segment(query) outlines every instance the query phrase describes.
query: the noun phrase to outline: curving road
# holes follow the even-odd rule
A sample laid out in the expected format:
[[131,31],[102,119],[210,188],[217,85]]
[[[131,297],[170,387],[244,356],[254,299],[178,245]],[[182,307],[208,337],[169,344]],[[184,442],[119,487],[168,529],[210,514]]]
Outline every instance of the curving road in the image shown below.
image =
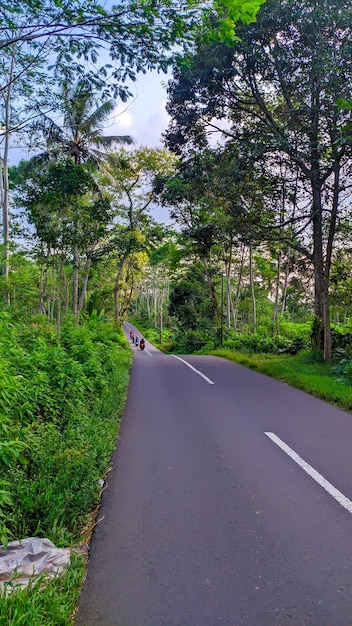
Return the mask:
[[146,352],[136,349],[127,402],[107,488],[103,494],[100,517],[105,517],[97,526],[92,540],[86,580],[81,596],[75,623],[81,626],[241,626],[352,626],[352,416],[293,388],[228,361],[206,356],[175,357],[162,354],[146,341]]

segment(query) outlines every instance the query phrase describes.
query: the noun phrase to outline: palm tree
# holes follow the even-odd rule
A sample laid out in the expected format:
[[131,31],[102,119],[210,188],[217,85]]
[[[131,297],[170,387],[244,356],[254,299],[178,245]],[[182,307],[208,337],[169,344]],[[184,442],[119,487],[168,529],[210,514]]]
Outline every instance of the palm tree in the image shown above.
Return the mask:
[[[67,82],[63,83],[59,113],[61,113],[61,121],[56,121],[44,114],[39,119],[33,130],[40,133],[46,140],[46,151],[32,158],[30,162],[30,166],[40,165],[57,160],[61,157],[72,159],[76,165],[91,165],[103,171],[109,176],[109,172],[104,167],[105,162],[112,159],[105,150],[119,144],[131,144],[134,140],[129,136],[107,136],[102,134],[106,122],[115,107],[115,101],[109,100],[97,106],[97,99],[96,94],[86,79],[82,78],[75,84],[70,86]],[[79,253],[78,244],[75,244],[73,252],[73,298],[72,311],[77,316],[79,311],[78,290],[79,262]],[[100,193],[98,184],[94,181],[95,190]]]
[[62,115],[62,125],[43,113],[34,130],[41,132],[46,140],[47,150],[43,153],[33,158],[33,162],[44,162],[50,160],[55,160],[64,155],[74,160],[75,164],[91,163],[100,168],[108,156],[104,150],[118,144],[133,144],[133,139],[129,136],[107,136],[102,134],[104,124],[108,119],[115,107],[115,102],[111,99],[96,107],[97,99],[93,89],[86,79],[82,78],[74,85],[70,86],[65,82],[62,89],[60,111]]

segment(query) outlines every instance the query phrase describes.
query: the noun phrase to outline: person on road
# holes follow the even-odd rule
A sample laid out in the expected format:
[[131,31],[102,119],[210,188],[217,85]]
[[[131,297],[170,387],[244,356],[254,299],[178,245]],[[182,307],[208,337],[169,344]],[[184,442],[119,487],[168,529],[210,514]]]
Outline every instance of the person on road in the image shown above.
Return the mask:
[[143,350],[145,347],[145,342],[143,338],[141,338],[140,343],[140,348]]
[[135,345],[138,346],[139,344],[139,340],[138,336],[136,336],[135,341]]

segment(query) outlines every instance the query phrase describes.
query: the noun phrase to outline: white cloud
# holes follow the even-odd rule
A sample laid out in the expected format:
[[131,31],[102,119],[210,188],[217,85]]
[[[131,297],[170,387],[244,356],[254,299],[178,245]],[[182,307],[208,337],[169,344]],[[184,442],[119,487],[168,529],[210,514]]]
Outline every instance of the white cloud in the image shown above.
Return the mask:
[[161,136],[167,127],[170,119],[165,109],[165,104],[161,103],[160,107],[152,112],[146,119],[139,121],[137,128],[137,137],[138,143],[151,147],[153,147],[161,144]]
[[134,123],[133,117],[130,110],[131,106],[127,103],[121,103],[113,110],[113,119],[112,117],[113,126],[120,130],[130,130],[133,126],[133,121]]

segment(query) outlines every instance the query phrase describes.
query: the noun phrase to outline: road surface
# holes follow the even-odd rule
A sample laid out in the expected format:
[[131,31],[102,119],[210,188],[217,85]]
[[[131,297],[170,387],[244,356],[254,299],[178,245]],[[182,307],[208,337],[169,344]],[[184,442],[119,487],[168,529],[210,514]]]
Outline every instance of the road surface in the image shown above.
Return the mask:
[[85,585],[82,592],[75,624],[81,626],[97,625],[108,626],[347,626],[352,625],[352,416],[289,386],[225,360],[208,356],[165,356],[146,341],[146,351],[136,349],[128,396],[112,470],[108,475],[99,517],[103,517],[93,535]]

